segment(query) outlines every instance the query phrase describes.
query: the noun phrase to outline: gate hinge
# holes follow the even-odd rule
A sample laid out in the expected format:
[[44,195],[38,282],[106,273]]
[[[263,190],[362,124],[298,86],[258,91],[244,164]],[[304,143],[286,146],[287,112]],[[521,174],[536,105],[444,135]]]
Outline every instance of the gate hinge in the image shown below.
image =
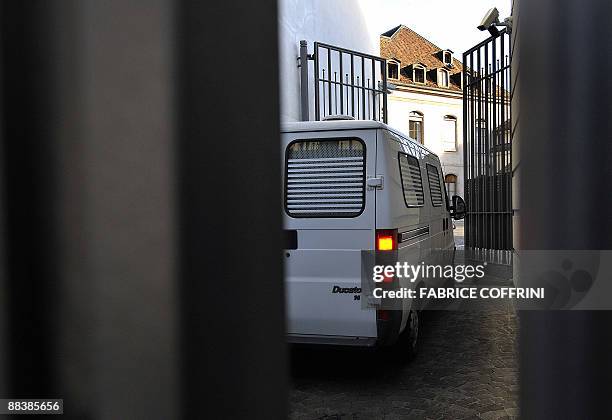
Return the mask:
[[382,176],[379,176],[375,177],[368,177],[367,180],[367,186],[368,190],[378,189],[381,190],[384,188],[384,177]]
[[[306,59],[310,61],[314,61],[315,57],[314,58],[314,54],[307,54],[306,57]],[[301,66],[301,58],[299,55],[297,58],[298,63],[297,67],[300,68]],[[380,81],[379,84],[381,83]]]

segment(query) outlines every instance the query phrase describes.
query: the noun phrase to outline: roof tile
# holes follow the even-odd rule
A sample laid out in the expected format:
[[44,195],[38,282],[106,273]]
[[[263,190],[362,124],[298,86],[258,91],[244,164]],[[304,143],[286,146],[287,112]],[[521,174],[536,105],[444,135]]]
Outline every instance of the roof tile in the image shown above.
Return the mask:
[[[453,57],[453,66],[449,69],[442,60],[440,52],[442,49],[404,25],[400,25],[380,35],[380,54],[383,58],[401,60],[400,80],[392,82],[401,85],[414,85],[411,72],[406,71],[406,67],[418,63],[426,65],[428,70],[440,68],[446,68],[452,75],[463,72],[463,66],[461,62]],[[456,83],[456,78],[452,77],[449,88],[443,88],[437,85],[438,84],[428,78],[426,82],[427,86],[457,91],[461,91],[461,86]]]

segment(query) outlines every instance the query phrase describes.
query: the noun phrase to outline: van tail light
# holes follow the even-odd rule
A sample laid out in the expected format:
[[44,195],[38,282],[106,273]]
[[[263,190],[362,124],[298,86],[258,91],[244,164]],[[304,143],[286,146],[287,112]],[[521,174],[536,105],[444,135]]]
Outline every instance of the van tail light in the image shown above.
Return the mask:
[[389,321],[390,319],[390,314],[388,310],[377,310],[377,320],[382,321]]
[[[397,229],[390,230],[388,229],[376,230],[375,241],[375,247],[376,251],[393,251],[398,249],[398,233]],[[380,309],[376,311],[377,315],[377,320],[380,321],[386,322],[391,320],[391,313],[387,310]],[[384,264],[383,260],[394,259],[393,254],[390,254],[385,256],[379,255],[380,259],[377,264],[380,262]],[[383,283],[393,283],[394,279],[393,275],[388,276],[384,274]]]
[[376,230],[376,251],[388,251],[397,250],[397,230]]

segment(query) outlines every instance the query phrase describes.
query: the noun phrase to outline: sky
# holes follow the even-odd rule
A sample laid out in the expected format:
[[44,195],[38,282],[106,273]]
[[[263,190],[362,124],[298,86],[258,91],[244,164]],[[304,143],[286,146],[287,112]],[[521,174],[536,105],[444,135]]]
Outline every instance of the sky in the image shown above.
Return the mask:
[[511,5],[511,0],[365,0],[357,0],[360,4],[374,45],[378,45],[379,35],[388,30],[400,24],[404,24],[438,46],[443,49],[450,49],[455,53],[455,57],[461,60],[463,52],[490,36],[487,31],[481,32],[476,28],[487,11],[493,7],[497,7],[500,13],[500,22],[510,15]]

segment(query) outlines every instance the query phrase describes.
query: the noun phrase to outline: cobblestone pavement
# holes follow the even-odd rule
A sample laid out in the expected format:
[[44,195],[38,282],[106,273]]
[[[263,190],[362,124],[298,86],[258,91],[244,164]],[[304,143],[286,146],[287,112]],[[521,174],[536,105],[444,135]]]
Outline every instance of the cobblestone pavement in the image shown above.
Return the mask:
[[422,311],[419,353],[415,359],[406,363],[390,357],[388,350],[315,347],[294,347],[291,352],[292,386],[290,401],[292,419],[481,419],[510,419],[518,417],[518,367],[516,343],[517,317],[510,302],[493,300],[480,310],[466,311]]

